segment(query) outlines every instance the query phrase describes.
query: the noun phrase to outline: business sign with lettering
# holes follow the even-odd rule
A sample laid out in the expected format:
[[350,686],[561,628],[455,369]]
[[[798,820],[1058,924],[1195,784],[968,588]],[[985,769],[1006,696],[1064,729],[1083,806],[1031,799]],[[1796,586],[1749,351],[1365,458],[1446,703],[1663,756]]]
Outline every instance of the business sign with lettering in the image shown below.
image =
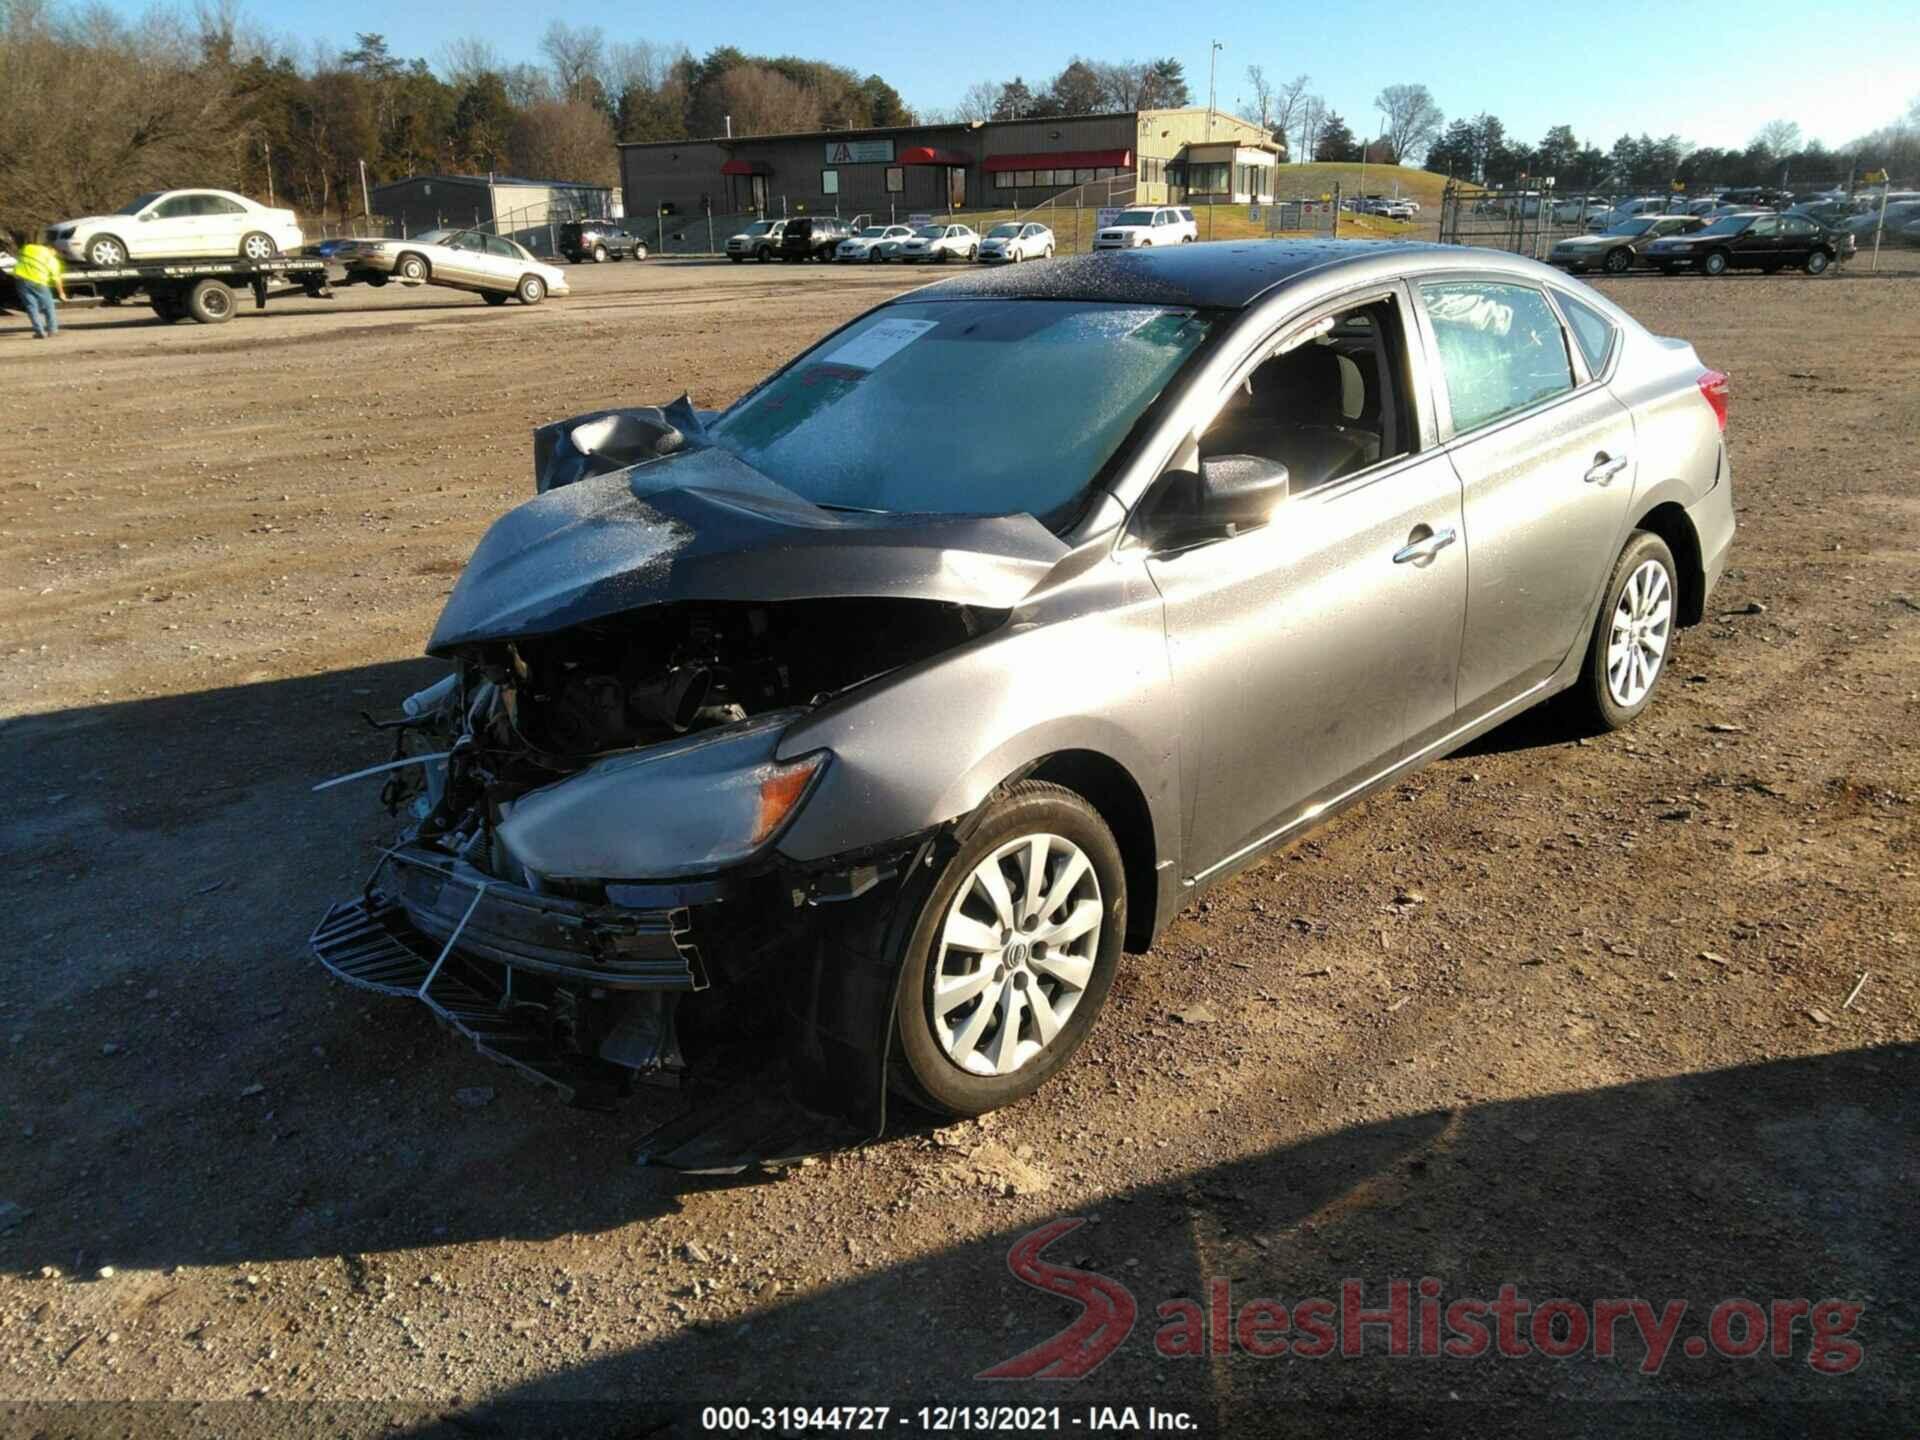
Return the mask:
[[828,165],[872,163],[891,164],[895,158],[895,145],[892,139],[878,140],[838,140],[825,142],[825,158]]

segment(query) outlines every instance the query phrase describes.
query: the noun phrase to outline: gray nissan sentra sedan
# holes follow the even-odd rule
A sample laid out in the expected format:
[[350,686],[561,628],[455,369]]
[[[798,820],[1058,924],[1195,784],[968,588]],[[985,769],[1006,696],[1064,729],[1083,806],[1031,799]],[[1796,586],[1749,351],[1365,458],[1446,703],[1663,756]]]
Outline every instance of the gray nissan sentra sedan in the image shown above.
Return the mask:
[[640,1077],[753,1075],[651,1148],[665,1162],[716,1168],[801,1146],[793,1115],[829,1109],[873,1125],[889,1091],[948,1114],[978,1114],[1030,1093],[1070,1058],[1096,1020],[1116,973],[1198,895],[1345,806],[1550,697],[1602,729],[1627,724],[1653,700],[1680,628],[1699,620],[1734,531],[1725,444],[1727,385],[1684,341],[1654,336],[1596,292],[1537,263],[1481,249],[1269,240],[1123,252],[975,274],[905,294],[845,325],[718,414],[676,404],[576,417],[536,434],[537,495],[495,522],[451,595],[427,649],[456,668],[390,720],[397,758],[374,769],[404,830],[359,895],[328,912],[313,945],[341,978],[424,1002],[486,1051],[595,1104]]

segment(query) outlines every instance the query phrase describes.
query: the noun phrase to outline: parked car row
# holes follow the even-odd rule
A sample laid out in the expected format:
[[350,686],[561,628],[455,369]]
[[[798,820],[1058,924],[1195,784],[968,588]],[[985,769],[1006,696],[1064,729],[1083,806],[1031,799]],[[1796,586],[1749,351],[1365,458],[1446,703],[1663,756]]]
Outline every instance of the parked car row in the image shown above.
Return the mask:
[[1566,238],[1553,246],[1548,262],[1572,273],[1595,270],[1618,275],[1639,268],[1654,268],[1671,275],[1690,269],[1715,277],[1733,269],[1756,269],[1769,273],[1792,267],[1817,276],[1855,252],[1858,239],[1847,231],[1829,227],[1804,214],[1748,210],[1713,218],[1650,214],[1628,219],[1603,232]]
[[1034,222],[1010,221],[992,227],[984,236],[963,222],[869,224],[856,230],[848,222],[829,217],[799,217],[756,223],[727,239],[724,252],[731,262],[784,260],[856,263],[945,263],[953,260],[1014,263],[1052,257],[1057,243],[1050,227]]

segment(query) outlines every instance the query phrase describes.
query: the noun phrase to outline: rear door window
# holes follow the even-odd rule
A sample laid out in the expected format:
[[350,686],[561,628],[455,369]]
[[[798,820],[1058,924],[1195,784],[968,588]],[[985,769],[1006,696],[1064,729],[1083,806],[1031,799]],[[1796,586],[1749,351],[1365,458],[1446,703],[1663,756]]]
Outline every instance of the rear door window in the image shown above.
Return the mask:
[[1444,378],[1455,434],[1464,434],[1573,389],[1574,377],[1565,333],[1544,293],[1529,286],[1495,281],[1467,280],[1424,282],[1418,290],[1435,339],[1436,356]]

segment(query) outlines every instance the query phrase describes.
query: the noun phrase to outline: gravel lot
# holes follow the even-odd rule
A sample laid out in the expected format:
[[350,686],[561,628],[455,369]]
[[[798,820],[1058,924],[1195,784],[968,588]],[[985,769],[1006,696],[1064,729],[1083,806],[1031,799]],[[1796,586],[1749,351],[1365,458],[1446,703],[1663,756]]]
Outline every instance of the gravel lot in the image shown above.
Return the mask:
[[[634,1166],[634,1137],[678,1101],[648,1098],[611,1117],[568,1110],[445,1038],[420,1009],[347,991],[304,953],[313,919],[364,875],[383,823],[365,786],[309,795],[313,781],[385,757],[358,720],[441,673],[418,655],[439,604],[488,519],[530,492],[530,427],[579,410],[676,397],[724,404],[785,356],[919,275],[678,262],[576,269],[572,298],[495,310],[454,292],[348,289],[332,302],[281,301],[223,327],[159,326],[144,309],[70,310],[58,342],[32,344],[19,314],[0,316],[0,365],[15,435],[0,480],[4,905],[10,935],[0,1013],[0,1413],[35,1433],[696,1433],[674,1404],[988,1403],[1061,1406],[1064,1429],[1104,1402],[1185,1411],[1202,1429],[1350,1434],[1371,1414],[1394,1429],[1710,1433],[1890,1432],[1915,1399],[1916,1285],[1920,738],[1920,263],[1900,255],[1877,276],[1603,280],[1609,294],[1734,377],[1731,447],[1741,534],[1707,623],[1683,636],[1661,700],[1630,732],[1590,740],[1527,716],[1346,816],[1183,915],[1154,954],[1128,961],[1084,1058],[1040,1097],[973,1125],[900,1128],[882,1143],[771,1177],[717,1183]],[[1687,1300],[1672,1356],[1651,1376],[1629,1325],[1614,1358],[1390,1360],[1378,1338],[1361,1359],[1157,1354],[1165,1301],[1332,1296],[1352,1276],[1379,1307],[1391,1279],[1437,1277],[1446,1297]],[[1053,1218],[1087,1217],[1047,1255],[1119,1279],[1139,1302],[1133,1336],[1080,1385],[970,1378],[1049,1337],[1080,1312],[1009,1274],[1008,1246]],[[1858,1369],[1816,1373],[1802,1322],[1785,1357],[1694,1357],[1683,1348],[1727,1297],[1857,1301]],[[131,1413],[33,1403],[77,1400],[210,1402]]]

